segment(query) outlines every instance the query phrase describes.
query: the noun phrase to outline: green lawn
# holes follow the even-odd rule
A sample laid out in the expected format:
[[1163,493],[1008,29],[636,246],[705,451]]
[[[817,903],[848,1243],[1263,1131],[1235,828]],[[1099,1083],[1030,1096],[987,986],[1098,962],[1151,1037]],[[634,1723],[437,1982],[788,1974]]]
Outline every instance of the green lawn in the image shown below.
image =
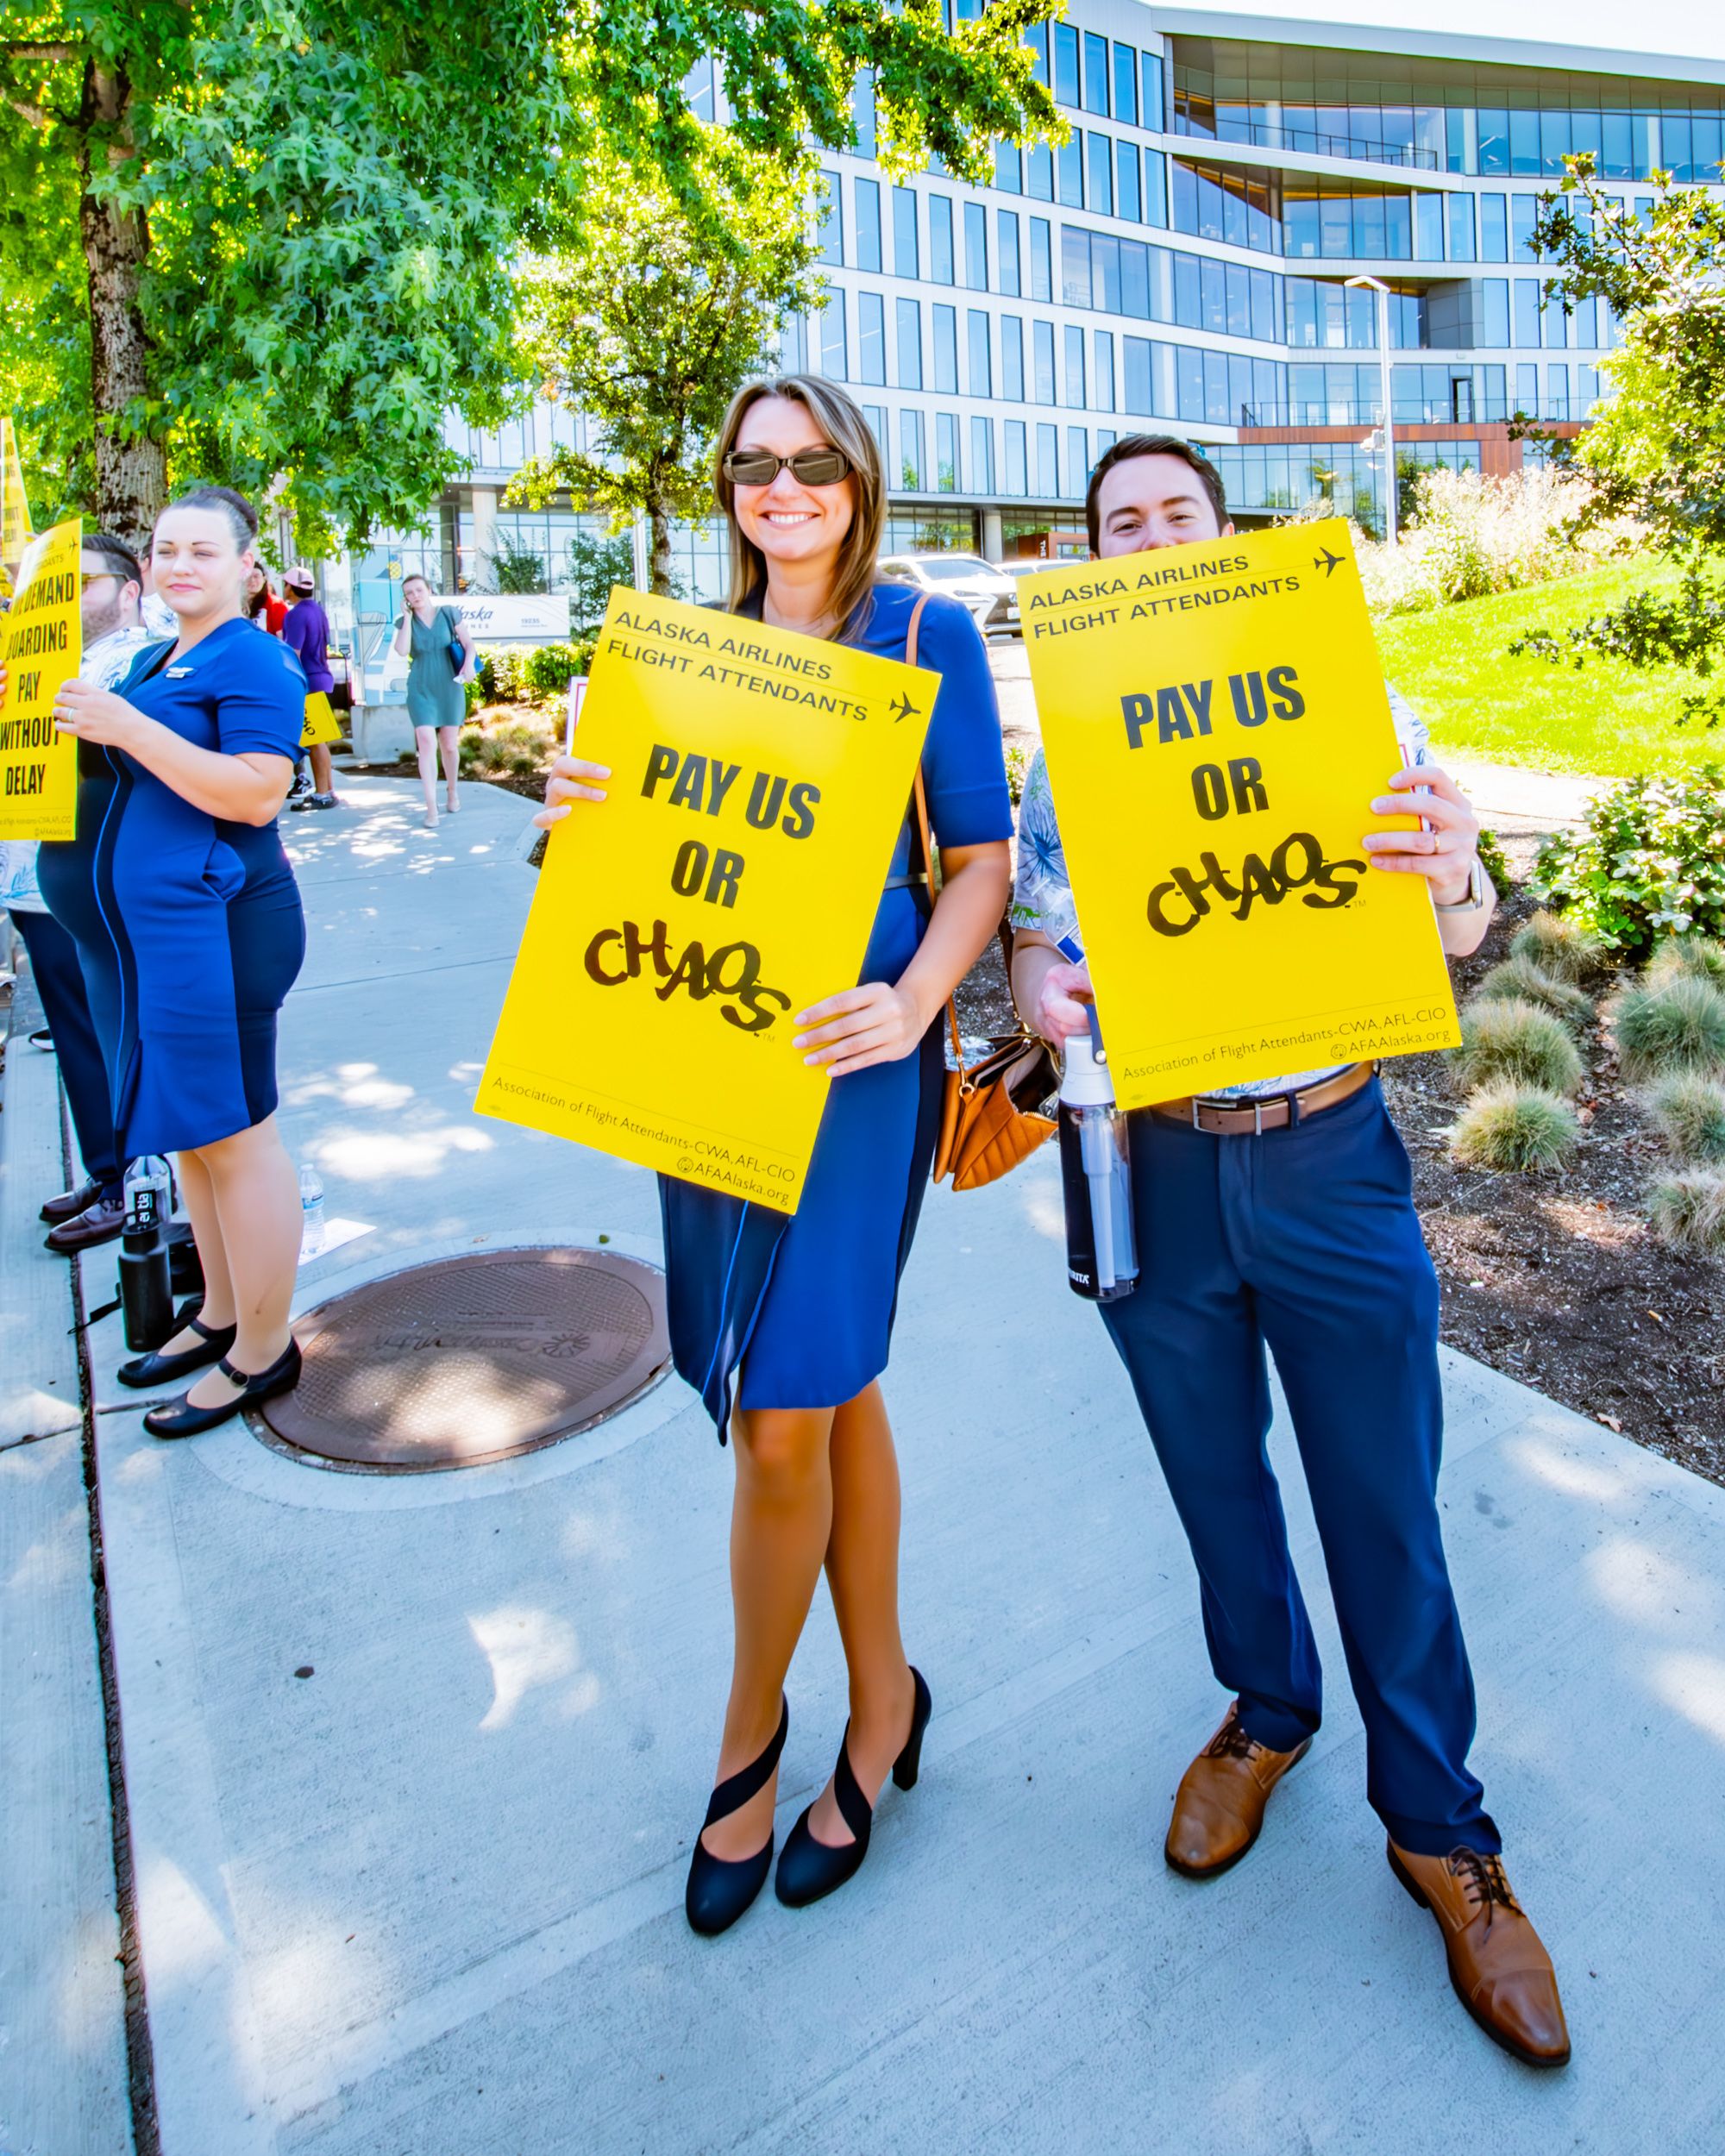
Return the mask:
[[1581,670],[1507,654],[1507,646],[1525,630],[1544,628],[1560,636],[1565,626],[1605,611],[1637,590],[1673,586],[1675,573],[1647,560],[1634,560],[1571,578],[1424,612],[1378,618],[1375,625],[1386,676],[1427,719],[1437,749],[1490,761],[1613,776],[1725,760],[1725,727],[1675,726],[1672,718],[1684,690],[1702,686],[1687,669],[1635,670],[1622,661],[1590,659]]

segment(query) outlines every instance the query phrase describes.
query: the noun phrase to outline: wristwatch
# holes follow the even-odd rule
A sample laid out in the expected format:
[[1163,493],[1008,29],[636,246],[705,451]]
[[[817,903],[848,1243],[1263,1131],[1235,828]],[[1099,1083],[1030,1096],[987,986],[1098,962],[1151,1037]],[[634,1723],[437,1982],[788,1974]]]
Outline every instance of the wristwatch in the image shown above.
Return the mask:
[[1475,912],[1482,910],[1485,903],[1484,886],[1480,862],[1477,854],[1469,862],[1468,893],[1465,899],[1447,904],[1433,899],[1434,909],[1439,914],[1457,915]]

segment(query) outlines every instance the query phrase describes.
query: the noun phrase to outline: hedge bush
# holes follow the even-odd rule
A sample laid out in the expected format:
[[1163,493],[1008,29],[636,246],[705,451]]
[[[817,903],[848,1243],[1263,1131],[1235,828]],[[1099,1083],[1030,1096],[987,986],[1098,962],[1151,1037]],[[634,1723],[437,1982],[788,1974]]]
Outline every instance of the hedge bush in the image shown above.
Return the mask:
[[1725,767],[1710,763],[1678,774],[1641,774],[1609,787],[1590,803],[1580,832],[1559,832],[1545,840],[1535,861],[1530,887],[1580,927],[1595,932],[1609,950],[1637,955],[1648,950],[1663,936],[1725,934]]
[[1550,1013],[1523,1000],[1471,1001],[1460,1013],[1462,1044],[1449,1053],[1452,1071],[1465,1091],[1504,1081],[1565,1096],[1578,1091],[1583,1075],[1583,1063],[1576,1044],[1561,1022]]

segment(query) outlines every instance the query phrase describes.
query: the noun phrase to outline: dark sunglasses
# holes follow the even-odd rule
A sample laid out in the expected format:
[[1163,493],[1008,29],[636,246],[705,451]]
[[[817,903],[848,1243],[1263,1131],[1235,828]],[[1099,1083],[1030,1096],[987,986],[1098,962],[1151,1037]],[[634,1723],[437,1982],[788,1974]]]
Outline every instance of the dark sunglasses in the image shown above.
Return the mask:
[[783,458],[764,451],[731,451],[725,454],[722,467],[725,479],[735,486],[770,486],[782,469],[788,468],[798,483],[812,487],[837,485],[855,470],[852,462],[843,452],[829,448],[808,448]]

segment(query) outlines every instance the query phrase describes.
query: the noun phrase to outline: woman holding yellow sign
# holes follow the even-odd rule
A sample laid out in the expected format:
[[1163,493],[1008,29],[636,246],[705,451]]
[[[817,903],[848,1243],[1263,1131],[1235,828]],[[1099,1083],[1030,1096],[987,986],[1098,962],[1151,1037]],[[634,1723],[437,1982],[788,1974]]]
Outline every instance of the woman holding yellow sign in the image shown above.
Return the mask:
[[[712,1802],[692,1860],[686,1907],[698,1932],[722,1932],[754,1901],[771,1865],[776,1771],[788,1723],[783,1683],[824,1564],[849,1665],[851,1714],[831,1781],[787,1840],[775,1884],[781,1901],[800,1907],[844,1883],[867,1853],[872,1805],[889,1771],[902,1789],[914,1784],[931,1695],[904,1653],[898,1616],[899,1476],[879,1379],[887,1363],[897,1290],[933,1152],[944,1066],[935,1025],[946,998],[992,936],[1007,895],[1011,820],[994,688],[980,635],[963,606],[874,582],[885,493],[878,449],[860,411],[841,391],[816,378],[790,376],[741,391],[718,438],[717,494],[731,523],[731,612],[931,667],[943,677],[922,759],[931,820],[942,842],[943,889],[932,908],[905,818],[858,983],[796,1014],[798,1049],[833,1079],[801,1201],[792,1216],[690,1182],[662,1177],[670,1327],[675,1364],[737,1445],[731,1560],[736,1636],[732,1680]],[[608,769],[569,755],[556,763],[541,822],[559,820],[575,801],[603,801]]]

